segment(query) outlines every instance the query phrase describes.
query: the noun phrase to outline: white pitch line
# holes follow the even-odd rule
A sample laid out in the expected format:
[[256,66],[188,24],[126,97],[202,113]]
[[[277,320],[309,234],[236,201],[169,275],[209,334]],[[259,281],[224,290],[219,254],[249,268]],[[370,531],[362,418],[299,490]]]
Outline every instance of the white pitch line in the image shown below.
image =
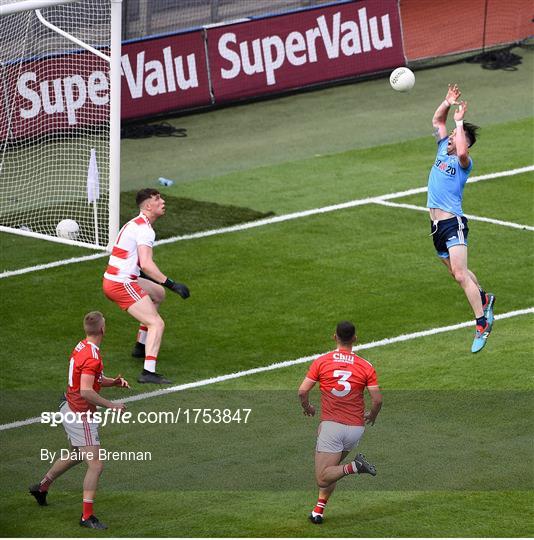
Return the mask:
[[[200,387],[260,373],[292,366],[313,361],[313,360],[325,353],[320,353],[312,355],[233,373],[223,375],[148,392],[142,393],[119,400],[125,403],[138,401]],[[359,345],[352,349],[356,351],[375,348],[437,334],[472,326],[473,320],[460,323],[397,336],[392,338],[388,338]],[[0,432],[33,424],[40,423],[41,417],[34,417],[23,420],[0,425]],[[495,315],[495,321],[534,313],[534,307],[531,307]]]
[[[524,230],[534,231],[534,227],[517,223],[499,220],[494,219],[481,216],[477,216],[468,214],[465,214],[465,217],[471,220],[476,221],[486,222],[497,225],[509,227],[517,229]],[[399,203],[393,203],[389,201],[378,200],[374,203],[385,206],[403,208],[413,210],[428,212],[428,208],[409,204]]]
[[[301,218],[355,207],[408,196],[427,192],[427,186],[378,196],[354,200],[343,203],[291,213],[228,227],[194,233],[187,235],[173,237],[157,241],[154,245],[163,245],[177,242],[202,238],[251,229],[268,225]],[[14,270],[10,270],[0,273],[0,279],[6,278],[55,267],[107,257],[109,253],[101,253],[93,255],[85,256]],[[468,183],[472,183],[534,171],[534,165],[469,178]]]

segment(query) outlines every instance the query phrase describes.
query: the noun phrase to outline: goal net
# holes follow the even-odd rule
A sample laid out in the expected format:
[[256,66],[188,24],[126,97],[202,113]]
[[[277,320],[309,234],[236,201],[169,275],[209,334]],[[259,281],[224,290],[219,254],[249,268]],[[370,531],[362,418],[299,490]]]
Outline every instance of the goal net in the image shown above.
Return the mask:
[[[120,89],[110,71],[112,36],[111,7],[116,0],[80,0],[68,3],[63,0],[46,0],[19,2],[0,1],[0,71],[1,75],[0,128],[0,230],[74,244],[105,248],[118,230],[118,178],[118,149],[120,142],[120,126],[112,125],[117,122],[117,99],[112,99],[112,92]],[[119,37],[112,42],[120,44],[120,25]]]

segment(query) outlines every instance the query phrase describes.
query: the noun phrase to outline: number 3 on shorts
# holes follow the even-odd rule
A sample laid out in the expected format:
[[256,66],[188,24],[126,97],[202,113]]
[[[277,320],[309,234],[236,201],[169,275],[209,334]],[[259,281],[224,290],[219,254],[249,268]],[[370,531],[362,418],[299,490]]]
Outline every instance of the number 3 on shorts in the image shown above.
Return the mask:
[[339,370],[335,370],[333,373],[334,377],[339,377],[338,384],[342,386],[343,390],[332,389],[331,392],[334,395],[338,397],[343,397],[347,395],[351,390],[351,386],[348,380],[351,375],[350,371]]

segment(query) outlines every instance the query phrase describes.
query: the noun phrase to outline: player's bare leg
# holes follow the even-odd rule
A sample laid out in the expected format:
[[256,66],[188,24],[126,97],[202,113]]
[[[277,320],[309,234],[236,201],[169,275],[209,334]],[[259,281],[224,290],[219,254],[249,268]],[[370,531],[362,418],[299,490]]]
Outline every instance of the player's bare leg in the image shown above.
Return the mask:
[[353,461],[347,464],[340,464],[349,453],[344,451],[339,453],[315,452],[315,468],[316,480],[319,487],[319,498],[316,506],[309,516],[310,520],[315,524],[319,524],[323,522],[323,512],[330,496],[335,489],[337,480],[350,474],[360,474],[367,473],[375,476],[376,472],[375,467],[367,462],[362,454],[357,454]]
[[340,465],[341,461],[345,458],[348,452],[331,453],[320,452],[316,452],[315,457],[315,471],[317,484],[319,485],[319,491],[317,503],[309,516],[311,522],[317,524],[321,524],[323,521],[323,516],[326,505],[330,497],[336,486],[335,480],[328,485],[325,485],[324,475],[325,469],[329,469]]
[[[484,313],[490,326],[493,324],[494,316],[493,312],[493,308],[495,301],[495,295],[489,292],[488,293],[483,289],[478,280],[476,276],[471,270],[467,269],[468,274],[475,283],[479,290],[483,307]],[[440,260],[444,263],[452,277],[454,278],[454,275],[452,271],[449,258],[444,259],[440,257]]]
[[[140,287],[148,293],[157,311],[159,311],[159,307],[165,298],[165,291],[164,287],[145,278],[138,278],[138,283]],[[148,328],[143,324],[141,323],[138,330],[136,343],[132,352],[132,357],[145,359],[145,348]]]
[[[479,290],[482,290],[482,287],[480,285],[476,276],[471,270],[467,269],[467,271],[470,277],[473,281]],[[445,258],[440,258],[440,260],[444,263],[452,277],[454,278],[454,274],[451,268],[450,260],[449,258],[443,259]]]
[[[485,310],[482,297],[487,295],[482,291],[474,274],[467,269],[467,246],[463,245],[459,245],[449,248],[450,267],[451,273],[463,289],[466,296],[475,315],[476,321],[476,327],[475,336],[471,350],[474,353],[479,352],[485,345],[488,337],[492,329],[493,316],[492,307],[494,300],[493,296],[489,310]],[[487,319],[486,314],[491,312],[491,325]]]
[[480,288],[477,280],[473,273],[468,270],[467,265],[467,246],[463,245],[456,245],[449,248],[449,265],[451,274],[458,283],[463,289],[473,311],[475,318],[479,318],[483,316],[483,308],[480,293]]
[[31,495],[33,495],[37,501],[39,505],[44,506],[48,505],[46,499],[50,485],[59,477],[71,468],[81,462],[81,459],[73,459],[72,456],[73,448],[71,448],[68,459],[60,459],[56,460],[50,469],[49,469],[40,483],[30,486],[29,490]]
[[344,476],[343,465],[340,464],[342,460],[347,454],[347,452],[330,453],[326,452],[315,452],[315,474],[317,483],[320,488],[326,488]]
[[104,464],[99,458],[99,446],[86,446],[79,449],[80,453],[88,467],[83,484],[83,512],[80,521],[80,525],[90,528],[101,529],[107,529],[107,526],[100,522],[94,515],[93,510],[93,506],[99,479],[103,470]]
[[171,381],[156,373],[156,368],[157,358],[165,326],[164,322],[157,310],[150,296],[146,296],[128,308],[128,312],[142,324],[148,328],[145,349],[145,359],[143,371],[137,381],[143,383],[166,384],[172,383]]

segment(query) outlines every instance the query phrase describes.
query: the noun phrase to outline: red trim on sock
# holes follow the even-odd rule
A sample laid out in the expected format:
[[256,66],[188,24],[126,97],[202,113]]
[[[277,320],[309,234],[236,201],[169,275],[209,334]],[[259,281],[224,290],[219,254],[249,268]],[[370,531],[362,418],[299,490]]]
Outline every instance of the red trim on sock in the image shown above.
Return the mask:
[[328,502],[327,499],[321,498],[319,498],[316,505],[313,510],[314,513],[322,515],[326,506],[327,502]]
[[51,479],[46,475],[45,476],[39,485],[39,491],[42,492],[48,491],[48,489],[53,480]]
[[83,500],[83,511],[82,518],[83,520],[87,520],[93,513],[93,501],[88,502],[90,501]]
[[157,361],[157,357],[155,356],[145,356],[145,360],[149,360],[148,361],[152,360]]

